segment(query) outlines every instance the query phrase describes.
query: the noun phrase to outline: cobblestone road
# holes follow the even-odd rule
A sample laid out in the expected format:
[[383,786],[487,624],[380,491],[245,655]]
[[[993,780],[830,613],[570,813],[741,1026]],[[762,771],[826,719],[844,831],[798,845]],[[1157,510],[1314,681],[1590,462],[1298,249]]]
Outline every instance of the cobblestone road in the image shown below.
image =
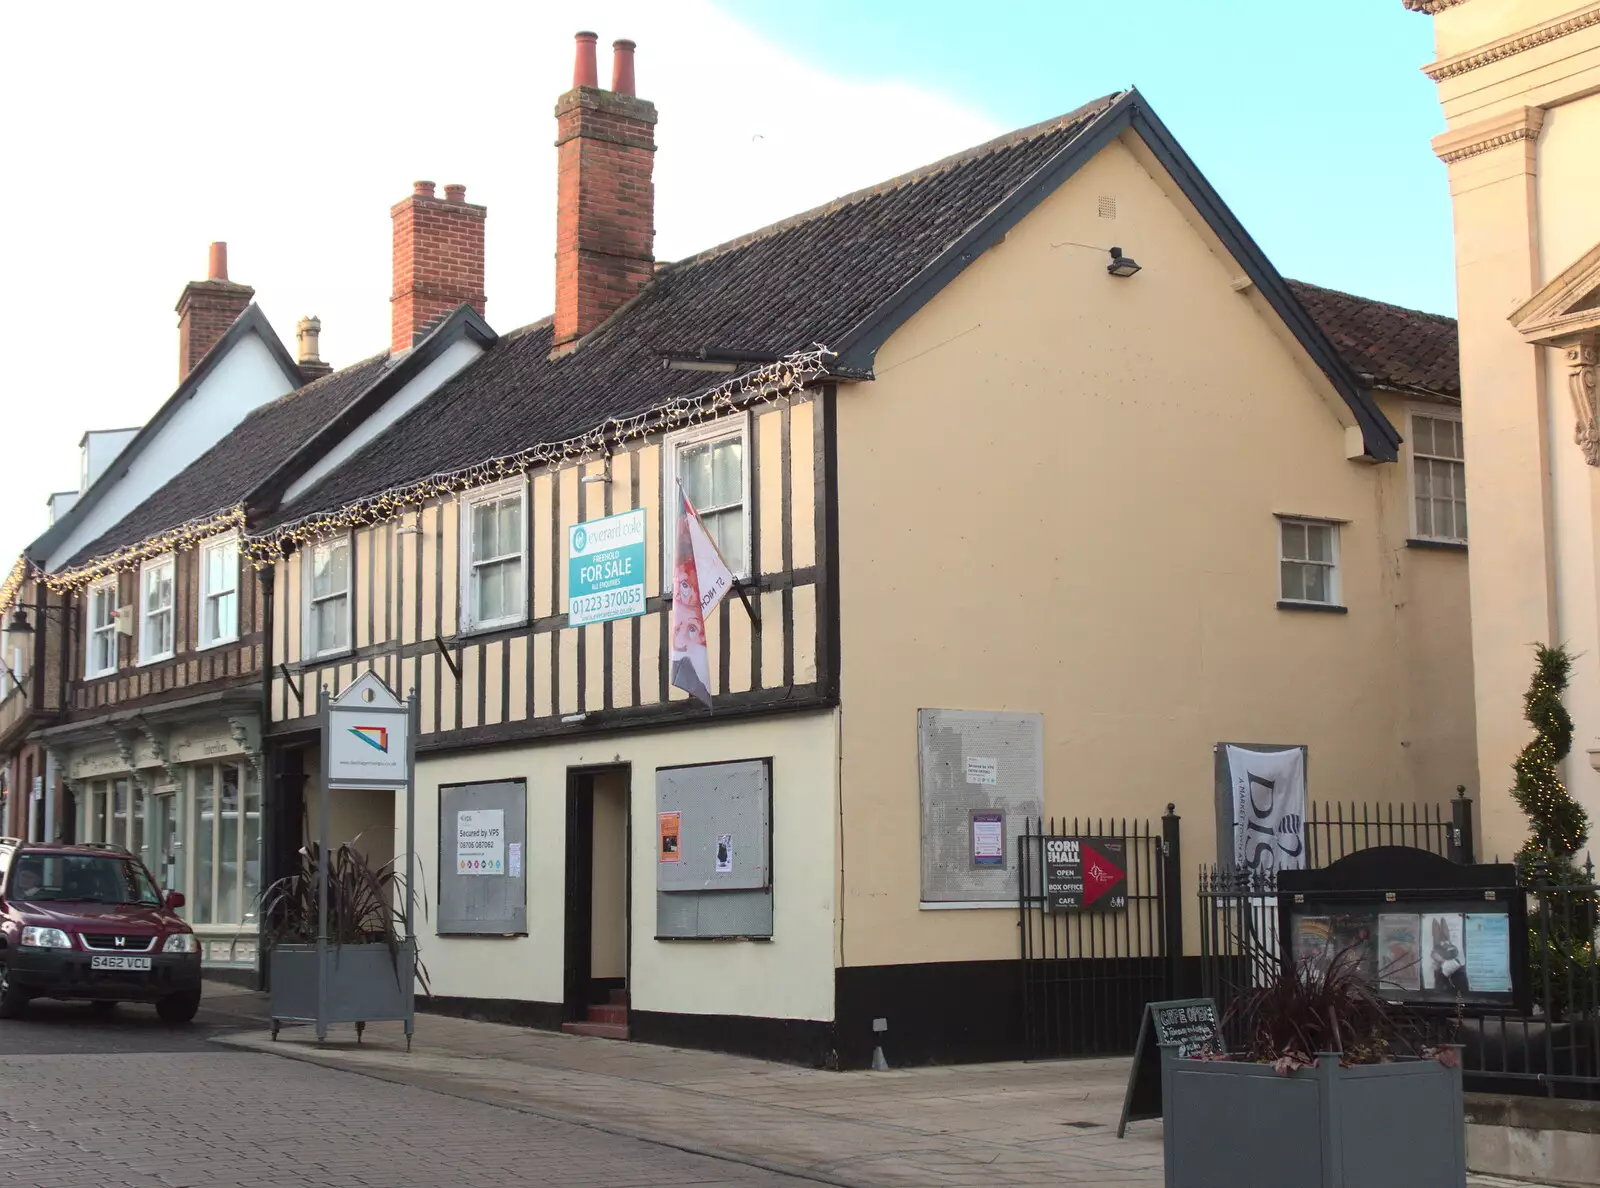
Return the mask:
[[167,1029],[143,1008],[122,1008],[113,1021],[99,1021],[81,1007],[39,1005],[28,1022],[0,1022],[0,1186],[50,1188],[322,1188],[328,1186],[503,1188],[526,1184],[623,1188],[654,1186],[799,1188],[809,1182],[489,1105],[278,1058],[217,1048],[206,1042],[204,1029]]

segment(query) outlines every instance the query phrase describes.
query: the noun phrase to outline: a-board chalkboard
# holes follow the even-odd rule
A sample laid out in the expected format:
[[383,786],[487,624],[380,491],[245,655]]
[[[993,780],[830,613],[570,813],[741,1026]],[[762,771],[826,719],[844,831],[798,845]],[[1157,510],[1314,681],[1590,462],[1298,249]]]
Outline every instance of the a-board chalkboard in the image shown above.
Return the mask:
[[1161,1066],[1161,1045],[1173,1045],[1176,1057],[1193,1057],[1208,1047],[1221,1052],[1221,1041],[1216,1004],[1209,998],[1148,1002],[1144,1011],[1117,1136],[1123,1137],[1128,1122],[1163,1117]]

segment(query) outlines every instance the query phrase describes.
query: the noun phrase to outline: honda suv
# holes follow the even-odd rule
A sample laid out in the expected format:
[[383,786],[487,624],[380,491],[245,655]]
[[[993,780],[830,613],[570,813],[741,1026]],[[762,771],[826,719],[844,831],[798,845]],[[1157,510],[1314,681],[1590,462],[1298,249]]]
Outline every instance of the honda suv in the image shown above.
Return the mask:
[[175,913],[185,902],[180,892],[161,894],[145,867],[131,854],[115,846],[45,844],[0,837],[0,1018],[16,1018],[34,997],[89,1001],[107,1012],[119,1001],[154,1003],[161,1019],[177,1024],[193,1020],[200,1002],[200,952],[191,928]]

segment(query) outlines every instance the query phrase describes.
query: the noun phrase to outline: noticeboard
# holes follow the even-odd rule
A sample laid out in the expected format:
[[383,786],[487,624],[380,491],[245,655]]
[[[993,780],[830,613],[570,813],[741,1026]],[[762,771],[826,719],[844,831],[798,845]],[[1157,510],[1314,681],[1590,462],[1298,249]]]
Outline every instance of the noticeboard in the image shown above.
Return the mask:
[[1162,1048],[1167,1046],[1176,1058],[1192,1058],[1208,1051],[1221,1054],[1222,1046],[1217,1006],[1211,998],[1148,1002],[1145,1007],[1117,1134],[1121,1139],[1129,1122],[1163,1117],[1161,1068]]
[[574,626],[642,615],[645,608],[645,575],[646,516],[644,510],[634,510],[596,520],[575,524],[568,531],[568,623]]
[[1048,911],[1125,911],[1127,904],[1127,859],[1125,838],[1082,836],[1052,837],[1044,838],[1045,888]]

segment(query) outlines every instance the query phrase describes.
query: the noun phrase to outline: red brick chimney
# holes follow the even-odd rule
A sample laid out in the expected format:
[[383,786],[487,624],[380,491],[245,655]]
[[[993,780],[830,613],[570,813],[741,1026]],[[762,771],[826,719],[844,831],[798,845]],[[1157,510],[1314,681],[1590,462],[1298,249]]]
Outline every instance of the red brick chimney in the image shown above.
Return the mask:
[[573,88],[559,98],[555,111],[558,122],[558,210],[554,344],[557,351],[569,349],[646,286],[653,274],[653,129],[657,119],[655,105],[634,96],[634,42],[614,41],[613,82],[610,92],[597,88],[596,34],[577,33]]
[[470,304],[481,316],[485,310],[485,207],[467,203],[465,185],[446,185],[444,199],[437,198],[433,181],[416,181],[411,196],[390,208],[393,227],[393,293],[391,299],[392,353],[411,348],[425,330],[463,304]]
[[209,251],[208,280],[188,283],[175,308],[179,316],[180,348],[179,377],[180,383],[249,306],[254,295],[253,287],[232,282],[228,279],[226,242],[212,242]]

